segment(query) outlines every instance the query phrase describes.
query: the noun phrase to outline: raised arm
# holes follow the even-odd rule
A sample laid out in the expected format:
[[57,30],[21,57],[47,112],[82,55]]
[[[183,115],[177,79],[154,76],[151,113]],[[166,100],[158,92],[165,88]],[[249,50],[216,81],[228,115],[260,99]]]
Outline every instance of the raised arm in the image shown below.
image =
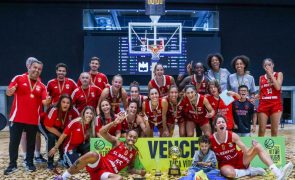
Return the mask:
[[142,131],[144,134],[144,136],[148,136],[150,133],[150,128],[148,122],[149,121],[144,119],[146,118],[139,115],[137,115],[137,123],[140,127]]
[[184,88],[184,87],[190,83],[191,81],[191,76],[188,76],[184,78],[179,84],[178,89],[179,87],[179,92],[181,92]]
[[281,90],[282,85],[283,81],[283,73],[282,72],[278,72],[278,78],[276,79],[272,73],[271,76],[270,76],[273,83],[273,85],[276,90]]
[[117,125],[121,123],[125,118],[126,117],[124,112],[120,112],[114,121],[104,126],[99,130],[99,134],[106,140],[113,144],[113,146],[115,146],[119,145],[120,142],[119,141],[117,138],[109,134],[108,132],[112,126]]
[[241,99],[241,96],[237,93],[232,91],[228,91],[227,94],[228,95],[233,97],[237,99]]

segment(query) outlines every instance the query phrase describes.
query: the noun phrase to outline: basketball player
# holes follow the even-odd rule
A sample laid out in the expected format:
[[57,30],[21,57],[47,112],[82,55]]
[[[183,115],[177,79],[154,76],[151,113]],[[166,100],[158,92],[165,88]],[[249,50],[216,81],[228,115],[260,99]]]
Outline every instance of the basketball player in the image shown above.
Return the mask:
[[[118,75],[113,76],[112,83],[112,85],[107,87],[104,89],[103,90],[101,96],[99,100],[99,104],[103,99],[107,99],[111,104],[113,110],[115,114],[119,113],[120,111],[120,104],[123,103],[124,110],[125,109],[126,109],[128,104],[127,99],[127,95],[126,90],[122,87],[123,83],[123,79],[121,75],[118,74]],[[100,113],[99,108],[99,106],[97,106],[96,110],[98,115]]]
[[[166,117],[168,106],[167,100],[165,98],[161,98],[160,99],[158,90],[155,88],[153,88],[149,90],[149,100],[144,102],[143,105],[143,114],[145,114],[148,118],[149,125],[151,129],[152,132],[156,126],[159,130],[160,134],[161,137],[165,137],[169,136],[169,131],[167,126]],[[152,136],[152,134],[149,135]]]
[[258,135],[260,136],[264,136],[266,128],[267,121],[270,117],[271,123],[271,136],[277,136],[278,134],[278,128],[282,113],[281,93],[281,89],[283,81],[283,73],[281,72],[274,72],[273,67],[274,69],[274,64],[272,59],[268,58],[263,60],[263,67],[267,74],[260,76],[259,83],[260,89],[259,94],[258,117],[259,127],[259,131]]
[[196,125],[197,126],[199,126],[204,134],[208,136],[212,135],[211,134],[211,128],[209,122],[209,118],[211,118],[215,115],[215,111],[214,110],[205,96],[201,95],[196,92],[195,86],[191,85],[187,85],[185,88],[185,103],[183,112],[185,120],[186,120],[186,132],[188,137],[193,137]]
[[135,81],[130,84],[130,96],[128,96],[128,104],[132,101],[136,101],[138,105],[138,112],[142,112],[142,105],[143,103],[147,98],[148,97],[140,94],[140,90],[139,83]]
[[126,116],[122,115],[114,121],[104,126],[100,129],[100,133],[103,138],[112,143],[113,147],[105,157],[95,152],[90,152],[84,155],[77,160],[68,170],[64,172],[62,176],[55,177],[55,180],[64,180],[68,178],[72,175],[77,173],[85,167],[88,172],[89,172],[91,180],[96,180],[101,179],[99,180],[116,179],[122,179],[122,177],[118,174],[121,170],[127,166],[130,173],[135,174],[139,174],[143,176],[145,175],[145,170],[136,170],[134,167],[134,161],[138,151],[134,144],[135,144],[138,138],[138,133],[134,130],[127,132],[126,140],[125,142],[121,142],[116,138],[112,136],[108,133],[109,130],[112,126],[120,124]]
[[122,137],[126,137],[128,132],[131,130],[134,130],[138,132],[140,136],[144,137],[150,134],[150,130],[149,125],[148,123],[143,116],[139,115],[138,107],[138,103],[137,102],[132,100],[129,104],[127,110],[126,109],[127,114],[126,118],[123,120],[121,124],[122,128]]
[[[217,115],[214,120],[213,124],[216,130],[214,134],[210,136],[211,148],[215,153],[218,161],[218,165],[222,175],[228,178],[238,178],[249,175],[252,176],[261,175],[265,175],[265,170],[261,168],[250,167],[250,163],[257,154],[263,163],[269,167],[269,168],[274,174],[278,180],[286,180],[293,168],[293,164],[291,162],[284,166],[282,170],[278,169],[271,159],[269,155],[262,147],[257,141],[253,140],[251,148],[247,148],[236,133],[227,130],[227,125],[226,120],[224,116]],[[236,150],[238,146],[240,150]]]
[[184,105],[185,105],[182,97],[180,99],[178,89],[176,85],[172,85],[169,90],[167,99],[168,103],[167,120],[167,124],[169,131],[169,136],[172,138],[175,125],[176,123],[179,127],[179,135],[180,137],[184,137],[186,136],[185,127],[185,123],[183,115]]
[[205,75],[206,68],[205,67],[201,62],[198,62],[194,64],[194,67],[193,74],[183,79],[183,80],[179,85],[180,92],[186,85],[191,84],[195,86],[198,93],[202,95],[205,95],[207,92],[207,83],[208,81]]
[[[117,117],[113,110],[112,110],[110,102],[106,99],[105,99],[101,101],[99,105],[100,115],[96,117],[95,122],[95,128],[96,136],[99,137],[103,137],[99,134],[99,130],[104,126],[108,124],[114,122]],[[119,124],[115,126],[112,126],[109,131],[109,134],[119,139],[121,136],[121,128],[122,130],[121,124]]]
[[[232,106],[233,102],[226,106],[226,105],[219,95],[221,94],[221,88],[217,80],[213,80],[208,82],[208,92],[211,94],[206,95],[206,97],[211,105],[215,111],[216,115],[218,114],[221,115],[225,116],[227,119],[227,127],[231,132],[234,127],[234,121],[233,117]],[[239,94],[232,91],[228,91],[228,95],[233,97],[235,100],[239,100],[240,99],[240,95]],[[211,125],[212,130],[215,127]]]
[[162,64],[157,63],[154,68],[153,72],[154,74],[154,78],[150,80],[148,84],[148,88],[150,89],[154,88],[158,90],[159,94],[159,97],[163,97],[168,95],[168,91],[171,85],[175,85],[175,82],[173,77],[168,75],[164,75],[164,69]]

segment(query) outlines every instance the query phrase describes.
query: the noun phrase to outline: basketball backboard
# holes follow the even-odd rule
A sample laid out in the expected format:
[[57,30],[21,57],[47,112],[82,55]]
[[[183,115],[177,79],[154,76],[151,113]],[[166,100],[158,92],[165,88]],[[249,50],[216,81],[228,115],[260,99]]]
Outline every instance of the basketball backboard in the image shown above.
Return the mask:
[[129,39],[128,37],[129,43],[129,55],[148,55],[152,54],[153,56],[156,52],[157,55],[161,54],[162,55],[178,55],[182,53],[182,23],[156,23],[152,22],[150,23],[146,23],[130,22],[128,31]]

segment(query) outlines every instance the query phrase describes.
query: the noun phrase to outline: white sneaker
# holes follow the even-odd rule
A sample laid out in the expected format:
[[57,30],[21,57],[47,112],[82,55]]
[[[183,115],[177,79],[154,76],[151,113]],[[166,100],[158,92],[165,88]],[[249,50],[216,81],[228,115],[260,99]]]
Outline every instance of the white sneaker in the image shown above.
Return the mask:
[[248,170],[250,170],[250,176],[262,176],[266,174],[266,172],[263,168],[257,167],[249,167]]
[[292,162],[290,162],[284,166],[282,172],[282,176],[279,177],[278,180],[287,180],[287,178],[291,173],[293,169],[294,164],[293,166]]

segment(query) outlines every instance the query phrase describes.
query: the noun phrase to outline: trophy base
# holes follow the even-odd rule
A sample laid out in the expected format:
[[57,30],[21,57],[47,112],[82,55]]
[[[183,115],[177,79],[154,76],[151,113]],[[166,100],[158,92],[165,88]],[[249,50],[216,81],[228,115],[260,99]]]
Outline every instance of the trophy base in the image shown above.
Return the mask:
[[158,177],[162,175],[161,171],[156,171],[155,173],[155,177],[156,176]]
[[180,168],[169,168],[168,175],[173,176],[180,176],[181,172],[180,174]]

